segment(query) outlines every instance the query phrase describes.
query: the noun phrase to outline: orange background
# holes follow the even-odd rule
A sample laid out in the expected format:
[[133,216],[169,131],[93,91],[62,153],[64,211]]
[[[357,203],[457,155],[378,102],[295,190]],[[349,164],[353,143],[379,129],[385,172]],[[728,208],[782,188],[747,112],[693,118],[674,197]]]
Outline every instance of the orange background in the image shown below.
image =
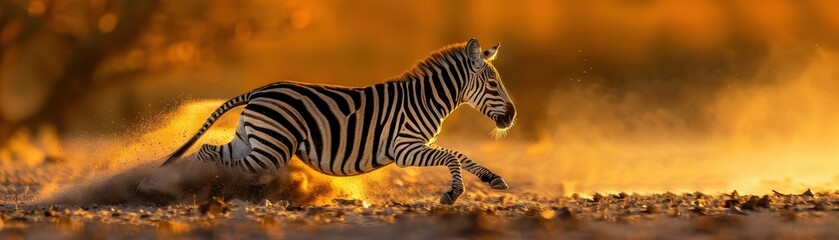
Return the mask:
[[[66,155],[73,140],[142,134],[154,128],[147,126],[185,102],[204,99],[225,99],[267,83],[280,80],[359,86],[383,81],[401,72],[434,49],[475,37],[486,47],[502,42],[495,64],[519,109],[519,121],[508,138],[494,141],[486,134],[494,125],[474,110],[461,109],[446,122],[440,144],[464,151],[498,172],[521,176],[534,185],[563,192],[602,190],[636,191],[673,190],[790,189],[834,186],[839,180],[839,114],[836,107],[839,102],[839,4],[831,0],[705,1],[696,0],[544,1],[336,1],[212,0],[160,1],[132,0],[73,0],[33,1],[5,0],[0,3],[0,154],[1,163],[24,161],[37,162]],[[186,138],[171,136],[176,143]]]

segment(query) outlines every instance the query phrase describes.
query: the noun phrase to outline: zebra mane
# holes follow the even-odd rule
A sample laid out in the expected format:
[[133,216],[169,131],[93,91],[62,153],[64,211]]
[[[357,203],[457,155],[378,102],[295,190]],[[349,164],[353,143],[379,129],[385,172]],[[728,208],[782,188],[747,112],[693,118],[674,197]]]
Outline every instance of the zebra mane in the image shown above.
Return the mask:
[[460,54],[464,54],[466,45],[466,43],[458,43],[443,47],[433,52],[424,58],[420,60],[404,72],[389,80],[386,82],[402,82],[409,81],[413,79],[419,79],[427,75],[424,69],[428,69],[433,70],[435,66],[442,68],[443,63],[447,61],[447,57],[451,57],[457,59],[456,55]]

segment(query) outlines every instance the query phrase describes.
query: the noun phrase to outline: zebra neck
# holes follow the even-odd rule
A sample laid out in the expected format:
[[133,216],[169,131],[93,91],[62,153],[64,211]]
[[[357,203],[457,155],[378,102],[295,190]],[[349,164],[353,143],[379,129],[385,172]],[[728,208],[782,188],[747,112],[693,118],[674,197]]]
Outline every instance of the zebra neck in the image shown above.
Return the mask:
[[446,77],[433,76],[419,76],[409,81],[401,82],[404,86],[406,96],[406,111],[415,113],[415,119],[420,121],[420,126],[424,126],[423,132],[432,134],[436,132],[446,117],[450,114],[461,104],[460,99],[460,85],[450,80]]

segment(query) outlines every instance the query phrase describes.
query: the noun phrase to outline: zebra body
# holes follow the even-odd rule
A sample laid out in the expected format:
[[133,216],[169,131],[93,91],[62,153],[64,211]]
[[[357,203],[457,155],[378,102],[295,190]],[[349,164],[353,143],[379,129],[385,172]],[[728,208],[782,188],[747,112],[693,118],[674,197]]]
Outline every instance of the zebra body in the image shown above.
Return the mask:
[[244,105],[234,139],[226,145],[202,145],[197,155],[198,159],[217,162],[221,164],[254,173],[283,168],[294,154],[321,173],[337,176],[352,176],[372,171],[395,162],[399,167],[418,166],[447,166],[452,174],[452,189],[441,196],[441,203],[452,204],[464,190],[460,173],[462,167],[497,189],[506,189],[507,185],[502,178],[458,152],[437,146],[433,143],[445,118],[459,106],[465,104],[473,106],[495,122],[498,129],[506,129],[512,126],[515,116],[515,110],[491,62],[499,45],[482,52],[476,40],[472,39],[465,44],[456,44],[435,52],[408,71],[391,81],[359,88],[287,82],[272,83],[229,100],[219,107],[192,138],[167,159],[164,166],[174,161],[184,154],[221,115],[233,108]]
[[[265,86],[250,93],[248,102],[240,120],[243,132],[238,130],[234,141],[229,144],[220,146],[204,145],[199,153],[199,159],[208,160],[219,160],[221,164],[241,167],[247,171],[254,172],[279,168],[285,165],[288,157],[295,154],[302,160],[315,169],[326,174],[338,176],[350,176],[369,172],[392,163],[394,158],[393,145],[398,129],[405,121],[401,106],[404,100],[405,84],[398,82],[387,82],[364,88],[349,88],[287,82],[279,82]],[[241,149],[256,148],[254,146],[272,150],[264,153],[257,152],[251,160],[241,154],[234,154],[234,150]],[[278,154],[280,158],[271,158]],[[246,142],[245,139],[254,139]]]

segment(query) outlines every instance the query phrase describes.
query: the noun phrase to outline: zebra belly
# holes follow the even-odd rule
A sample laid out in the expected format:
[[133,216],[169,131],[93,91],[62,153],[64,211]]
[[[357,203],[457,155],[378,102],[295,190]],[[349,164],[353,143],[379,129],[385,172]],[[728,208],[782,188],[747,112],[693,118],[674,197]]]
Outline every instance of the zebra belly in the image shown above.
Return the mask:
[[[320,161],[321,157],[315,151],[311,151],[311,143],[301,143],[296,154],[296,156],[313,169],[324,174],[335,176],[355,176],[373,171],[388,165],[394,162],[392,158],[388,157],[383,153],[375,154],[378,155],[375,159],[346,159],[348,167],[343,169],[345,171],[334,171],[330,168],[331,164],[325,164]],[[355,163],[360,161],[362,163],[367,163],[374,160],[377,164],[361,164],[361,167],[357,169]],[[343,161],[343,159],[336,159],[336,161]]]

